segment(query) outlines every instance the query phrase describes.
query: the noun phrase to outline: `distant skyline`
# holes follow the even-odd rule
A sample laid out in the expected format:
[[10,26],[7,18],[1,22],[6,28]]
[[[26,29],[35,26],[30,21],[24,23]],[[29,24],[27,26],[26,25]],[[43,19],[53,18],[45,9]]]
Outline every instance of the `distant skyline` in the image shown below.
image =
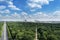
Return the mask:
[[3,20],[18,20],[16,21],[22,20],[26,20],[24,19],[31,21],[37,20],[42,21],[60,21],[60,0],[0,0],[0,21]]

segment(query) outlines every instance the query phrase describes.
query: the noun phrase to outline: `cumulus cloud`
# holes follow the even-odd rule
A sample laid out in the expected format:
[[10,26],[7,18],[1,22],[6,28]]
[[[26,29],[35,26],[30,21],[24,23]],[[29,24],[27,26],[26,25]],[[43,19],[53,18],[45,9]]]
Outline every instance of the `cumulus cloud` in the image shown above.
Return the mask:
[[48,14],[41,12],[37,12],[34,14],[30,15],[26,14],[28,15],[24,15],[25,19],[28,21],[37,21],[35,20],[40,21],[59,21],[60,19],[60,11],[56,11],[54,12],[49,14],[48,12]]
[[0,14],[3,13],[10,13],[10,10],[6,9],[6,6],[2,5],[0,7]]
[[55,19],[60,19],[60,11],[57,11],[53,12],[52,18]]
[[13,2],[11,1],[8,2],[9,5],[7,6],[13,10],[21,10],[18,8],[14,5],[13,6]]
[[39,19],[45,19],[50,17],[45,13],[41,12],[38,12],[32,15],[32,19],[36,19],[34,20]]
[[[14,20],[18,20],[17,21],[22,19],[23,20],[27,19],[25,20],[29,21],[33,21],[36,20],[40,21],[44,20],[42,21],[55,21],[56,19],[56,21],[60,20],[60,11],[55,11],[55,12],[48,14],[50,13],[46,14],[48,13],[38,12],[37,12],[31,15],[32,14],[29,15],[28,13],[24,12],[18,13],[16,12],[10,15],[9,14],[5,15],[6,16],[1,15],[3,13],[10,13],[10,10],[5,8],[7,7],[2,5],[1,4],[0,9],[0,17],[1,19],[12,20],[10,19]],[[49,3],[50,1],[54,1],[55,0],[27,0],[27,2],[29,6],[29,7],[33,9],[34,7],[34,9],[37,8],[42,8],[43,5],[49,5]],[[15,6],[12,1],[14,0],[0,0],[0,2],[4,2],[3,1],[7,3],[8,3],[8,7],[12,10],[21,10]],[[32,10],[30,11],[34,11],[36,10]],[[3,11],[3,9],[4,9],[4,10]]]
[[2,10],[6,8],[6,6],[2,5],[0,6],[0,10]]
[[7,6],[13,10],[20,10],[20,9],[13,5],[11,5]]
[[56,11],[50,14],[48,14],[41,12],[36,12],[35,14],[31,15],[32,14],[29,15],[25,12],[21,12],[21,14],[17,13],[16,12],[10,15],[2,16],[0,14],[0,18],[7,19],[9,19],[18,20],[16,21],[21,20],[33,21],[37,20],[38,21],[59,21],[60,19],[60,11]]
[[29,17],[28,13],[24,12],[20,12],[22,13],[20,14],[22,19],[24,20],[28,18]]
[[56,16],[60,16],[60,11],[56,11],[52,14]]
[[30,7],[33,8],[37,7],[38,8],[42,8],[43,5],[48,5],[50,1],[55,1],[53,0],[28,0],[27,2]]
[[22,15],[29,15],[25,12],[21,12]]
[[4,12],[9,14],[10,12],[10,10],[5,10]]
[[9,14],[10,12],[11,11],[7,9],[5,10],[0,10],[0,14],[5,14],[3,13]]
[[14,0],[0,0],[0,2],[6,2],[7,3],[9,8],[13,10],[21,10],[19,8],[14,5],[12,1]]
[[14,13],[10,15],[9,14],[5,15],[6,16],[1,15],[2,19],[14,19],[15,18],[16,20],[16,16],[18,19],[19,15],[20,14]]
[[9,5],[13,5],[13,3],[14,2],[11,1],[7,2]]
[[59,21],[60,19],[60,11],[56,11],[50,14],[42,13],[38,13],[34,14],[35,16],[34,15],[35,21],[36,19],[42,21],[40,20],[47,21]]
[[16,12],[13,14],[10,15],[15,18],[16,20],[16,18],[19,19],[21,17],[20,14],[19,14]]

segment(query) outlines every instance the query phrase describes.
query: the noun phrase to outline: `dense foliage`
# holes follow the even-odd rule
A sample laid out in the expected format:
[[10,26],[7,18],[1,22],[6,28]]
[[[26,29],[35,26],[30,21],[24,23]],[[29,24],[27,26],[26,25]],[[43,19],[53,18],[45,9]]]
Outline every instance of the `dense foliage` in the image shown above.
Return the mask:
[[2,33],[3,22],[0,22],[0,38]]
[[60,24],[59,23],[55,24],[51,23],[37,23],[25,22],[7,22],[7,24],[8,36],[9,40],[35,40],[36,38],[36,27],[37,29],[37,35],[38,33],[37,38],[39,40],[60,40]]
[[[41,23],[39,24],[38,22],[38,30],[37,28],[38,32],[38,35],[39,33],[38,38],[40,40],[60,40],[60,38],[57,37],[59,37],[55,31],[56,31],[60,28],[59,27],[60,25],[58,24],[54,24],[50,23],[52,24],[48,23]],[[58,33],[59,33],[59,32],[58,31]],[[56,29],[57,29],[57,30],[56,30]]]
[[11,39],[16,40],[34,40],[35,36],[35,27],[33,26],[36,26],[32,24],[34,23],[27,23],[15,22],[16,23],[12,22],[14,23],[7,23],[8,27],[8,35],[9,33],[8,37],[9,35],[9,40],[13,40]]

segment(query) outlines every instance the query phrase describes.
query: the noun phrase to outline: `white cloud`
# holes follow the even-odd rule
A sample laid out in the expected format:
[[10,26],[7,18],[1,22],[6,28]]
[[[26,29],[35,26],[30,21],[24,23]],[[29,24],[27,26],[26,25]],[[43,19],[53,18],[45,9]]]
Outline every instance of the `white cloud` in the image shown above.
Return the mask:
[[53,14],[53,15],[60,16],[60,11],[55,11]]
[[6,8],[6,6],[2,5],[0,6],[0,10],[2,10]]
[[6,15],[1,18],[3,19],[11,19],[13,17],[9,15]]
[[9,14],[10,12],[11,11],[7,9],[5,10],[0,10],[0,13],[3,14],[4,13]]
[[4,16],[0,15],[0,18],[4,19],[13,20],[17,20],[15,21],[21,20],[25,20],[26,19],[28,21],[37,21],[35,20],[42,21],[60,21],[60,11],[56,11],[50,14],[47,14],[42,12],[38,12],[32,15],[29,15],[25,12],[21,12],[21,14],[20,14],[16,12],[13,14]]
[[13,10],[20,10],[20,9],[13,5],[11,5],[7,6]]
[[52,18],[56,19],[54,18],[56,18],[60,19],[60,11],[57,11],[53,12]]
[[24,20],[28,18],[29,17],[28,13],[25,12],[21,12],[21,18]]
[[46,14],[48,13],[38,12],[32,15],[28,15],[28,13],[25,17],[27,18],[24,18],[28,21],[34,21],[32,20],[37,21],[35,20],[42,21],[59,21],[60,19],[60,11],[55,11],[55,12],[48,14],[50,13]]
[[15,6],[12,1],[7,1],[8,5],[8,7],[12,9],[13,10],[21,10]]
[[8,5],[13,5],[13,2],[10,1],[6,3],[10,4]]
[[22,15],[29,15],[25,12],[21,12]]
[[14,17],[17,18],[15,17],[20,18],[20,14],[19,14],[16,12],[13,14],[10,15]]
[[15,13],[10,15],[8,14],[4,16],[2,15],[1,14],[0,18],[5,19],[14,19],[12,20],[17,19],[21,18],[20,17],[20,15],[19,14],[15,12]]
[[42,12],[38,12],[32,15],[33,20],[34,19],[44,19],[48,18],[48,15]]
[[8,7],[12,9],[13,10],[21,10],[15,6],[12,1],[8,1],[10,2],[6,2],[8,3]]
[[5,0],[0,0],[1,2]]
[[4,12],[9,14],[10,12],[10,10],[5,10]]
[[13,10],[21,10],[19,8],[14,5],[12,1],[14,0],[0,0],[0,2],[6,2],[7,3],[9,8]]
[[6,2],[8,3],[8,7],[12,9],[13,10],[21,10],[15,6],[12,1],[8,1],[10,2]]
[[28,0],[27,2],[30,7],[33,8],[37,7],[38,8],[42,8],[42,6],[46,4],[47,5],[48,5],[50,1],[55,1],[53,0]]
[[34,3],[28,3],[28,5],[32,8],[36,7],[41,8],[42,8],[41,5]]

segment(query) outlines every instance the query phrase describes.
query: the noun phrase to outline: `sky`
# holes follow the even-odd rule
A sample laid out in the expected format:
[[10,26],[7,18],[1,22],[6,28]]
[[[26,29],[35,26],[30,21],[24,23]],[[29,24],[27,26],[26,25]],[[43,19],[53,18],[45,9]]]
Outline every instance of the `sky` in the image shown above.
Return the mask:
[[17,20],[18,21],[22,20],[33,21],[37,21],[35,20],[42,21],[60,21],[60,0],[0,0],[0,21],[4,20],[9,21],[11,20],[16,21]]

